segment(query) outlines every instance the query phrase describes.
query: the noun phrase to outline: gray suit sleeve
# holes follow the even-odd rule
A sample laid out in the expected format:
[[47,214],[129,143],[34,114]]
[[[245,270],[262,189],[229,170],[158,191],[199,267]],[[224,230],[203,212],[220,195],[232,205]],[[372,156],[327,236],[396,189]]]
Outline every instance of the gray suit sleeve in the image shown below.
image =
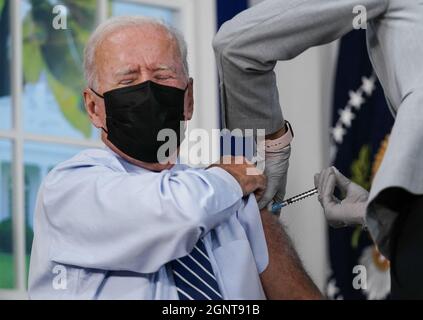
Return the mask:
[[231,130],[238,128],[266,129],[266,134],[273,133],[282,127],[283,116],[280,105],[274,70],[277,61],[292,59],[310,47],[331,42],[353,29],[353,21],[354,17],[353,8],[358,5],[366,6],[368,20],[383,14],[388,4],[388,0],[268,0],[241,13],[223,25],[216,36],[213,44],[215,51],[220,79],[220,87],[223,125]]
[[[423,62],[423,0],[390,0],[388,11],[381,20],[369,23],[367,32],[369,52],[375,70],[382,85],[389,104],[396,117],[394,126],[390,135],[389,143],[381,164],[373,180],[369,200],[369,204],[367,212],[367,223],[372,236],[378,245],[380,251],[389,258],[391,254],[390,250],[391,232],[395,222],[401,210],[392,207],[386,197],[381,197],[384,192],[392,188],[405,190],[410,194],[423,195],[423,138]],[[396,201],[401,198],[397,196]],[[407,206],[409,204],[399,203]]]

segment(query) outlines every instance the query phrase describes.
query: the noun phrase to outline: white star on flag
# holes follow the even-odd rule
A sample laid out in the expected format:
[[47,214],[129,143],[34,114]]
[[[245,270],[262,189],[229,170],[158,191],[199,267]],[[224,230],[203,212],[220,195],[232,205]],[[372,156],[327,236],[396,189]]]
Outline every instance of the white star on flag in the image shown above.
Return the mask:
[[327,287],[327,296],[331,299],[335,299],[335,296],[338,294],[339,290],[336,285],[335,280],[336,279],[332,279],[328,282]]
[[365,92],[367,96],[371,96],[371,95],[375,89],[375,78],[372,76],[371,78],[363,77],[362,80],[362,88],[364,92]]
[[360,109],[362,105],[365,101],[362,96],[360,92],[358,92],[350,91],[349,94],[350,97],[349,104],[357,109]]
[[347,109],[341,110],[339,112],[340,116],[340,120],[347,128],[351,127],[352,121],[355,117],[355,116],[352,112],[350,108],[345,108]]
[[332,134],[335,141],[339,144],[343,142],[343,136],[345,135],[346,131],[342,126],[341,124],[337,124],[335,128],[332,129]]

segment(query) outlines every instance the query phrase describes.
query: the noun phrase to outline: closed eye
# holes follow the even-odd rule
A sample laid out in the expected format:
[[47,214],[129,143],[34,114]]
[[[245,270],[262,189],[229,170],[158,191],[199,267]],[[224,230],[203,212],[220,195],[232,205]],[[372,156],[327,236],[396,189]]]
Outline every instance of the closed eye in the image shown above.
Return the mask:
[[174,79],[174,77],[170,75],[157,75],[154,77],[158,80],[163,80]]
[[134,82],[134,80],[127,79],[129,80],[124,80],[120,81],[120,84],[123,85],[128,85]]

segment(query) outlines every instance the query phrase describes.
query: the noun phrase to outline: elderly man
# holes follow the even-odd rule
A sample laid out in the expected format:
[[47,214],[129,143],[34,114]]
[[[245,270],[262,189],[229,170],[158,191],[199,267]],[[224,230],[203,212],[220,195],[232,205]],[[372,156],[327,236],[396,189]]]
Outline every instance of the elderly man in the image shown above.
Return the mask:
[[[215,164],[206,169],[195,169],[172,162],[173,152],[163,159],[157,155],[164,142],[158,142],[157,133],[166,128],[179,132],[179,121],[189,121],[193,113],[193,80],[188,77],[187,55],[185,43],[179,33],[157,21],[139,17],[122,17],[109,20],[98,27],[91,37],[86,47],[84,64],[88,86],[84,92],[86,109],[93,125],[102,129],[102,139],[107,148],[86,150],[53,169],[42,184],[38,197],[35,218],[35,234],[30,267],[29,296],[38,299],[213,299],[316,298],[320,298],[320,293],[309,279],[278,222],[266,210],[260,213],[253,192],[257,195],[263,191],[265,179],[261,174],[247,175],[247,169],[256,170],[251,164]],[[177,151],[182,138],[178,136]]]

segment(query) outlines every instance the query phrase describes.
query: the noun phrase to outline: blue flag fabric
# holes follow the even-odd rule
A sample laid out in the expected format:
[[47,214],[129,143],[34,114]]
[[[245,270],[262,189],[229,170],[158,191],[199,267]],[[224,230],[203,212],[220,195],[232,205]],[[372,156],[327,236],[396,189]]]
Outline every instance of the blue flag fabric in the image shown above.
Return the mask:
[[10,95],[10,72],[9,45],[8,45],[10,34],[10,24],[9,11],[10,1],[6,1],[3,7],[0,6],[0,61],[0,70],[3,72],[0,72],[0,97]]
[[247,9],[248,7],[248,0],[217,0],[216,4],[217,6],[217,25],[219,29],[221,25],[227,21],[231,19],[239,13]]
[[[336,77],[331,134],[332,142],[332,148],[331,153],[334,165],[346,176],[363,187],[369,189],[373,178],[382,160],[393,124],[394,119],[387,107],[383,91],[371,66],[366,46],[366,36],[364,31],[360,30],[349,33],[341,40]],[[332,299],[387,299],[390,290],[389,263],[377,250],[368,233],[358,228],[349,228],[337,229],[329,228],[329,243],[331,270],[327,285],[327,296]]]

